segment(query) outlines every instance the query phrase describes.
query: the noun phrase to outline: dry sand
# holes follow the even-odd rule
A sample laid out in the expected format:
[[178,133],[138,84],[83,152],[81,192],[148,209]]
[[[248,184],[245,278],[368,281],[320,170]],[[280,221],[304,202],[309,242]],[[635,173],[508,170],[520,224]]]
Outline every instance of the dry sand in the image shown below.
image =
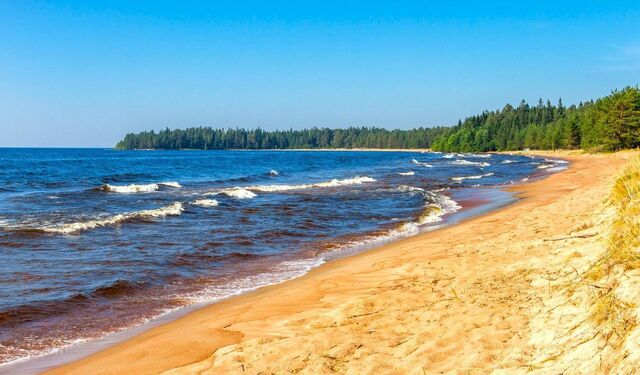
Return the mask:
[[566,281],[568,269],[585,266],[603,250],[598,237],[606,231],[609,215],[605,200],[619,169],[632,154],[596,155],[550,154],[572,160],[570,169],[542,180],[513,188],[524,199],[506,208],[434,232],[422,234],[351,257],[331,262],[300,278],[230,299],[197,311],[100,352],[49,372],[55,374],[232,373],[263,374],[278,373],[391,373],[404,374],[488,372],[592,372],[598,369],[592,360],[599,346],[576,337],[574,323],[583,319],[580,304],[570,308],[566,297],[553,286]]

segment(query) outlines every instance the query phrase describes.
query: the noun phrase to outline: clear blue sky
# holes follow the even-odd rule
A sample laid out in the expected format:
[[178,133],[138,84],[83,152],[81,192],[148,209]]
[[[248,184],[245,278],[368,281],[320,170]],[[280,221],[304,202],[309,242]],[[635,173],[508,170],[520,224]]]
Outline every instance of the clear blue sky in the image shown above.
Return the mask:
[[451,124],[471,114],[524,100],[535,102],[539,97],[573,103],[605,95],[612,89],[640,83],[640,1],[387,1],[223,1],[7,1],[0,1],[0,146],[111,146],[127,132],[154,129],[204,125],[226,127],[299,128],[313,126],[342,127],[360,125],[402,128]]

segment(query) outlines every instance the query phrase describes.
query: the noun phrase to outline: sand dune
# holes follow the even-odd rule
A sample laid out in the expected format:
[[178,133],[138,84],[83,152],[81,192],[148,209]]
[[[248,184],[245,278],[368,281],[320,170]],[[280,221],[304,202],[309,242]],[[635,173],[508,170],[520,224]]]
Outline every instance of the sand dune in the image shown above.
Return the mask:
[[190,374],[249,373],[346,373],[351,374],[374,373],[420,374],[446,372],[587,372],[602,371],[596,359],[600,342],[583,338],[594,330],[579,323],[585,321],[583,293],[568,297],[561,287],[588,265],[603,251],[603,242],[598,240],[607,232],[611,218],[610,208],[604,203],[619,169],[633,153],[606,155],[560,155],[572,161],[570,169],[543,180],[512,188],[525,199],[509,207],[441,230],[416,236],[361,254],[329,263],[298,279],[269,287],[210,306],[81,360],[51,371],[56,374],[143,373]]

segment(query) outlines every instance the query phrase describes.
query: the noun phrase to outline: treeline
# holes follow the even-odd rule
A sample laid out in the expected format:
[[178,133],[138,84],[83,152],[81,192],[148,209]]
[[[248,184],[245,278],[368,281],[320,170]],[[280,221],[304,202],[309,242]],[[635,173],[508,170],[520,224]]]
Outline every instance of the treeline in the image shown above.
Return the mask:
[[469,117],[452,127],[421,128],[409,130],[390,130],[372,127],[352,127],[344,129],[314,128],[298,130],[287,130],[267,131],[260,129],[218,129],[207,127],[142,132],[137,134],[128,134],[115,147],[119,149],[268,149],[361,148],[431,148],[437,151],[460,152],[504,151],[524,149],[586,149],[594,151],[614,150],[640,147],[640,91],[637,86],[614,91],[609,95],[598,100],[565,107],[561,100],[556,104],[540,99],[536,106],[531,106],[523,100],[517,107],[507,104],[500,110],[484,112],[478,115]]
[[151,131],[134,134],[128,134],[115,147],[119,149],[202,149],[206,150],[223,149],[302,149],[325,148],[428,148],[434,140],[444,134],[448,129],[443,127],[429,128],[421,128],[409,130],[389,130],[380,128],[358,127],[352,127],[345,129],[314,128],[299,130],[287,130],[267,131],[260,129],[216,129],[209,127],[198,127],[185,129],[167,129],[157,132]]
[[595,151],[610,151],[640,146],[640,92],[638,87],[627,87],[598,100],[565,107],[560,100],[556,106],[541,100],[533,107],[522,101],[517,108],[507,104],[503,109],[469,117],[447,131],[433,143],[432,148],[438,151],[473,152],[518,150],[526,148],[533,149],[576,149],[580,148]]

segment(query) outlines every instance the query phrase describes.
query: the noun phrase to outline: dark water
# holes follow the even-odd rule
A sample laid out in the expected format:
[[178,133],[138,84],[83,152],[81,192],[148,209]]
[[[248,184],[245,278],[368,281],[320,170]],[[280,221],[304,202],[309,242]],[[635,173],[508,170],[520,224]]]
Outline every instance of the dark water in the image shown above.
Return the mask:
[[537,172],[556,170],[562,166],[550,161],[521,156],[389,152],[199,151],[121,151],[94,149],[0,149],[0,363],[10,362],[139,324],[166,311],[198,302],[212,300],[296,276],[351,248],[410,235],[445,220],[481,187],[518,182]]

